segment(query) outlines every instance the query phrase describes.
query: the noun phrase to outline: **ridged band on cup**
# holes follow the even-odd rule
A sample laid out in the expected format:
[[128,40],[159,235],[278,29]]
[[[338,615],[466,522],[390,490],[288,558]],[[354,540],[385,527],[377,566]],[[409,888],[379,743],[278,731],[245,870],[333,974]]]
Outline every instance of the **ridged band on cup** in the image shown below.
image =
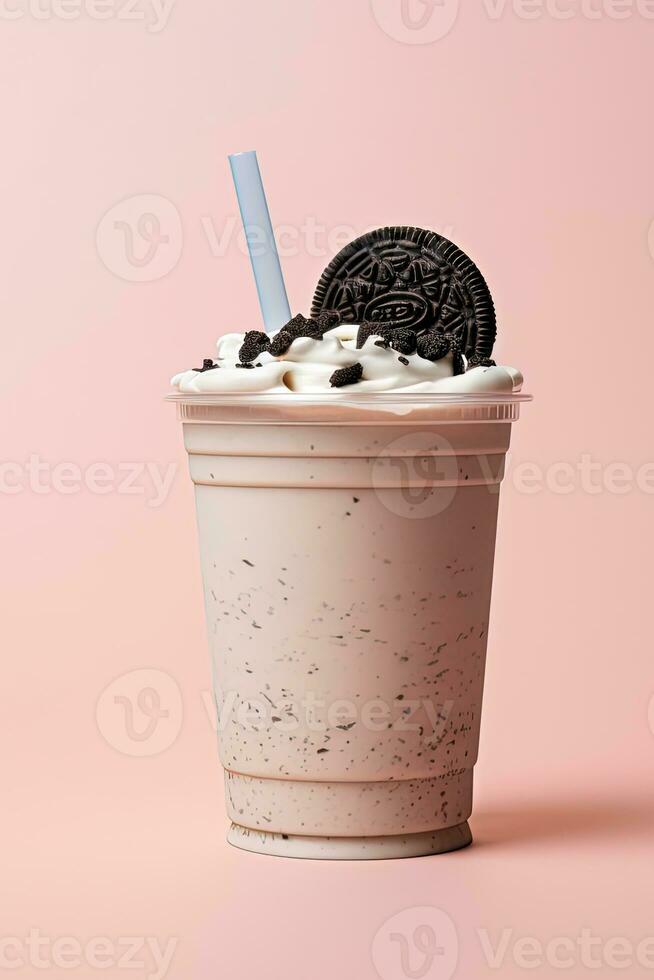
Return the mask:
[[326,782],[261,778],[225,771],[225,790],[228,814],[235,823],[253,829],[290,834],[343,836],[383,836],[423,832],[458,825],[471,816],[473,769],[467,769],[430,779],[423,779],[352,782]]

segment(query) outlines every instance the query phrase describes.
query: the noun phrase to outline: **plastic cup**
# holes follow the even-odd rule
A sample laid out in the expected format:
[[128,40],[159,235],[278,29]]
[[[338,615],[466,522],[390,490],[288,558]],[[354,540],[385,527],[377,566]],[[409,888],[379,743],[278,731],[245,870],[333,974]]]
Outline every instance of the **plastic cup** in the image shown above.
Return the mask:
[[473,768],[477,759],[499,495],[511,430],[525,395],[287,395],[171,396],[178,404],[195,492],[206,611],[217,710],[219,753],[224,770],[230,842],[246,850],[294,857],[356,859],[414,856],[455,850],[470,843]]

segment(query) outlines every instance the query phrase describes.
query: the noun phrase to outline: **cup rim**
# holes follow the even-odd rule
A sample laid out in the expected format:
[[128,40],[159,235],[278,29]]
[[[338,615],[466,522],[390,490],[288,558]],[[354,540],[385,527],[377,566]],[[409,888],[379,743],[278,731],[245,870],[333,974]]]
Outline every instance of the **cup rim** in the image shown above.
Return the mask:
[[516,392],[503,393],[495,392],[440,392],[412,394],[408,392],[399,393],[385,392],[347,393],[339,391],[314,393],[298,392],[195,392],[191,393],[173,392],[167,394],[163,400],[181,405],[231,407],[255,405],[302,406],[323,406],[338,405],[344,407],[383,409],[387,407],[410,409],[415,406],[419,408],[438,407],[482,407],[518,405],[534,401],[530,393]]

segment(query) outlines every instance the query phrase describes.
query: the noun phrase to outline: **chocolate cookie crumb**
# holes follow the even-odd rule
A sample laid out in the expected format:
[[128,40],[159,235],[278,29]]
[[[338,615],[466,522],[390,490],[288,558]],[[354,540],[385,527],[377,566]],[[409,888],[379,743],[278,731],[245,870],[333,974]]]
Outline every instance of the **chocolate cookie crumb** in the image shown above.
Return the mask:
[[239,351],[239,361],[244,364],[254,360],[270,347],[270,338],[265,332],[252,330],[245,333],[244,340]]
[[361,363],[357,362],[349,366],[335,371],[330,378],[330,385],[333,387],[342,387],[356,383],[362,378],[363,370]]
[[218,368],[218,365],[211,359],[204,359],[203,364],[201,368],[195,368],[192,370],[202,373],[213,370]]
[[453,371],[454,377],[465,373],[465,364],[460,341],[455,336],[449,336],[449,342],[450,350],[453,356]]
[[282,357],[289,349],[295,339],[305,337],[318,340],[322,338],[322,333],[331,326],[335,325],[337,314],[329,312],[324,312],[319,315],[319,320],[309,319],[300,314],[294,317],[278,331],[269,343],[267,349],[273,357]]
[[288,351],[294,339],[289,332],[282,328],[272,339],[269,350],[270,354],[274,357],[281,357]]
[[315,339],[320,339],[321,335],[321,328],[316,320],[306,318],[302,314],[298,314],[287,323],[281,329],[290,335],[294,339],[302,337],[307,337]]
[[478,366],[491,367],[496,366],[496,362],[493,359],[476,354],[472,354],[467,361],[467,368],[468,370]]
[[409,365],[409,361],[406,357],[402,356],[401,355],[398,359],[400,363],[404,364],[405,365]]
[[369,321],[363,321],[359,327],[356,344],[357,349],[362,348],[369,337],[374,335],[379,337],[388,342],[389,342],[394,332],[393,328],[388,326],[382,325],[378,323]]
[[339,313],[335,311],[328,310],[320,313],[316,319],[321,334],[322,334],[334,328],[340,323],[341,317]]
[[445,357],[450,350],[450,338],[445,334],[435,331],[428,331],[417,338],[417,351],[420,356],[430,361],[434,362]]
[[392,334],[390,342],[392,348],[402,354],[407,355],[415,353],[417,344],[417,337],[414,331],[407,329],[399,329]]

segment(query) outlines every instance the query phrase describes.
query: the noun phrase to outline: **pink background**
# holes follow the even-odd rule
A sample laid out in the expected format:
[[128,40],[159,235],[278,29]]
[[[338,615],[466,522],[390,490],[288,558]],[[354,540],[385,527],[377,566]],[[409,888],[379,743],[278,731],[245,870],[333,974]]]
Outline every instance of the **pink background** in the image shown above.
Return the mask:
[[[11,0],[0,15],[3,104],[3,312],[2,457],[4,682],[2,686],[4,815],[2,935],[25,964],[16,977],[124,976],[116,955],[106,969],[65,969],[60,957],[42,950],[50,970],[39,969],[26,946],[29,929],[85,945],[95,937],[178,940],[167,976],[175,980],[210,978],[405,978],[394,944],[381,954],[372,938],[400,910],[418,926],[431,905],[454,922],[459,942],[423,976],[473,976],[498,975],[484,956],[479,929],[495,944],[512,929],[501,976],[524,975],[512,952],[518,939],[578,938],[585,927],[605,942],[622,936],[635,945],[653,933],[651,864],[654,725],[651,624],[652,490],[651,406],[653,234],[651,107],[654,12],[648,3],[568,0],[558,6],[487,1],[457,6],[445,0],[422,30],[403,26],[400,0],[272,0],[243,3],[178,0],[159,31],[150,0],[128,12],[123,0],[79,7]],[[411,222],[446,233],[473,255],[491,283],[499,313],[498,359],[521,366],[537,399],[517,426],[502,506],[481,755],[478,763],[472,850],[439,858],[363,865],[279,862],[228,849],[214,737],[203,700],[209,680],[191,489],[174,410],[161,401],[170,374],[212,354],[216,334],[259,324],[248,263],[239,247],[226,153],[256,147],[259,151],[275,221],[290,245],[284,264],[294,308],[305,310],[340,229],[345,239],[374,225]],[[142,668],[171,714],[150,743],[129,741],[123,709],[110,712],[105,688],[133,699]],[[166,240],[149,263],[146,242],[136,234],[136,265],[121,227],[146,211],[153,213]],[[154,507],[152,479],[141,473],[131,493],[123,486],[128,463],[176,469],[170,492]],[[577,465],[584,457],[594,465],[599,493],[555,463]],[[543,480],[528,494],[520,481],[523,463],[538,464]],[[615,974],[612,956],[596,949],[598,978]],[[93,463],[106,463],[106,493],[89,481]],[[45,466],[39,486],[24,468],[32,455]],[[622,976],[648,973],[635,954]],[[546,961],[536,976],[560,975],[555,962]],[[148,959],[131,977],[155,975]],[[570,493],[555,492],[555,480],[568,479]],[[588,973],[578,957],[568,976]],[[316,245],[301,228],[320,228]],[[413,0],[412,16],[430,10]]]

